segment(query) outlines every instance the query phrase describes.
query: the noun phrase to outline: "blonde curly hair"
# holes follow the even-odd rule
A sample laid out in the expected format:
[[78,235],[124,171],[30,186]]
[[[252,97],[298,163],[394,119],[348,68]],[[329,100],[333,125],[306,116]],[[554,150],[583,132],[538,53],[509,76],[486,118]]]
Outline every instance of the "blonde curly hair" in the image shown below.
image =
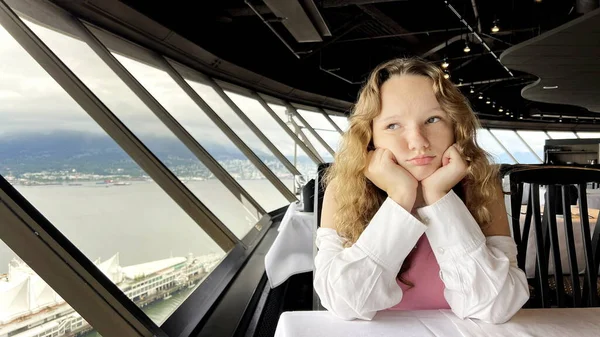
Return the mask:
[[367,155],[372,143],[372,121],[381,112],[381,87],[386,80],[393,76],[418,75],[432,79],[434,93],[441,107],[452,121],[455,141],[464,158],[470,162],[467,175],[455,188],[459,196],[466,195],[465,204],[482,229],[491,223],[490,204],[501,192],[497,165],[490,165],[489,154],[479,147],[475,139],[476,131],[480,125],[466,98],[462,94],[450,81],[444,78],[444,73],[439,67],[416,58],[400,58],[388,61],[375,68],[362,88],[349,120],[349,126],[342,138],[339,151],[336,153],[334,163],[328,170],[324,179],[327,185],[334,180],[344,182],[327,186],[333,188],[333,194],[338,207],[334,215],[334,224],[338,234],[346,241],[346,246],[350,246],[357,240],[385,199],[387,195],[368,180],[363,173],[367,165]]

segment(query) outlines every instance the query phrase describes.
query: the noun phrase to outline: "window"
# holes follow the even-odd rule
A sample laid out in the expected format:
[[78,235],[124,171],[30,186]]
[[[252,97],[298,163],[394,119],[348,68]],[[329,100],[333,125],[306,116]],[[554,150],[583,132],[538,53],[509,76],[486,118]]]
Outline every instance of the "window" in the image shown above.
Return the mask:
[[[234,113],[210,86],[194,81],[187,79],[186,81],[196,92],[230,127],[241,138],[245,141],[248,139],[253,139],[252,146],[247,144],[259,157],[262,157],[264,162],[269,162],[279,172],[286,172],[282,174],[289,179],[293,177],[289,171],[284,167],[262,143],[257,137]],[[287,200],[241,152],[241,151],[234,147],[226,149],[238,158],[238,166],[242,166],[246,175],[236,177],[239,183],[268,211],[274,210],[288,204]]]
[[517,132],[521,137],[536,153],[543,161],[544,157],[544,150],[545,140],[548,138],[544,132],[540,131],[526,131],[518,130]]
[[577,135],[581,138],[600,138],[600,132],[577,132]]
[[[139,278],[152,277],[161,273],[161,268],[177,265],[184,271],[192,263],[202,263],[208,271],[187,279],[194,287],[175,286],[142,299],[129,297],[139,305],[152,300],[164,308],[154,318],[158,323],[167,318],[187,296],[219,263],[226,253],[128,156],[16,42],[5,30],[0,27],[0,62],[3,66],[0,90],[4,109],[0,109],[1,130],[0,135],[0,173],[80,250],[121,289],[127,288]],[[57,49],[71,49],[74,54],[69,60],[69,64],[79,64],[89,72],[79,71],[81,77],[97,77],[89,86],[104,97],[113,95],[112,106],[124,111],[123,119],[133,119],[144,135],[160,134],[160,130],[141,113],[136,101],[112,79],[102,63],[92,58],[81,42],[65,37],[38,26],[34,30],[40,33],[48,44]],[[179,163],[189,163],[171,140],[146,138],[158,153],[165,153],[164,158],[171,161],[171,167],[177,168]],[[161,298],[177,290],[182,291],[161,303]]]
[[312,171],[316,164],[312,160],[281,127],[263,107],[258,101],[252,98],[232,92],[226,91],[227,94],[242,111],[262,130],[265,135],[272,143],[276,145],[279,150],[303,175],[307,175],[309,171]]
[[553,139],[575,139],[577,138],[573,132],[567,131],[566,132],[560,131],[548,131],[549,136]]
[[[87,44],[52,30],[25,21],[30,27],[111,110],[195,195],[236,235],[241,238],[258,222],[259,216],[254,209],[246,209],[235,197],[200,161],[146,106],[91,49]],[[177,98],[172,100],[176,105],[177,111],[184,115],[203,114],[196,106],[190,107],[193,103],[180,89],[168,86],[170,82],[155,82],[150,83],[147,89],[152,93],[157,92],[162,99],[165,94]],[[224,203],[231,206],[228,208],[223,207]],[[214,137],[216,143],[221,139]]]
[[346,117],[339,116],[333,115],[329,115],[329,116],[338,126],[343,132],[347,131],[349,124],[348,118]]
[[[10,336],[26,332],[27,336],[44,335],[49,336],[58,329],[60,324],[75,325],[82,317],[69,306],[60,310],[56,310],[65,305],[65,300],[57,293],[7,246],[4,242],[0,239],[0,336]],[[56,311],[58,317],[48,320],[47,313],[49,307]],[[86,321],[85,329],[93,329]]]
[[515,162],[498,143],[489,132],[485,129],[478,129],[476,135],[476,140],[480,147],[487,152],[492,156],[491,161],[497,164],[507,163],[511,164],[515,163]]
[[496,137],[519,163],[534,164],[542,163],[527,147],[521,140],[515,132],[510,130],[489,129]]
[[339,143],[341,136],[340,134],[328,120],[319,112],[315,112],[302,109],[298,109],[299,113],[317,133],[335,152],[339,147]]

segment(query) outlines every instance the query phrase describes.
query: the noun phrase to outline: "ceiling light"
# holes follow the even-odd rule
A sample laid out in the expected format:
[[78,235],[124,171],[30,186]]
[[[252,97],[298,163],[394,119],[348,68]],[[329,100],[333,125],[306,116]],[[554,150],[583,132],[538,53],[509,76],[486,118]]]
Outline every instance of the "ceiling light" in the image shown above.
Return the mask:
[[500,30],[497,24],[497,20],[494,20],[494,24],[492,28],[491,27],[491,32],[494,33],[500,32],[498,31]]
[[486,103],[487,104],[491,104],[491,102],[489,98],[487,98]]
[[507,111],[506,114],[507,115],[511,114]]
[[463,50],[465,53],[469,53],[471,50],[468,44],[468,42],[465,42],[465,46]]
[[520,116],[519,119],[523,119],[523,116]]
[[502,107],[499,107],[498,111],[501,112],[505,111],[504,110]]
[[445,72],[443,76],[444,76],[445,79],[449,79],[450,75],[449,74]]
[[509,116],[512,118],[515,116],[512,114]]
[[445,58],[443,64],[442,62],[441,66],[443,69],[447,69],[449,67],[449,63],[447,62],[447,58]]
[[479,100],[483,99],[482,93],[479,93],[478,99],[481,99]]
[[475,87],[471,86],[470,91],[471,94],[475,93],[474,92],[474,88]]
[[547,90],[558,89],[558,86],[543,86],[543,89]]
[[495,108],[495,102],[492,102],[492,108]]

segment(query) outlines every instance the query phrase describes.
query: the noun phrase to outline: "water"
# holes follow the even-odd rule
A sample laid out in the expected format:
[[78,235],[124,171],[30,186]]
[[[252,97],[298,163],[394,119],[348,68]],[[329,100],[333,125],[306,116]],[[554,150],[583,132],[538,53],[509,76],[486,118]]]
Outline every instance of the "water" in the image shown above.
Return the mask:
[[[224,253],[185,212],[154,183],[148,182],[133,182],[128,186],[114,186],[108,187],[94,183],[85,183],[80,186],[54,185],[50,186],[15,186],[19,192],[92,261],[99,258],[103,261],[119,252],[120,264],[124,266],[177,256],[185,256],[190,252],[197,255],[212,253]],[[217,180],[189,182],[185,184],[234,232],[247,233],[256,222],[248,217],[245,210]],[[8,262],[16,255],[0,242],[0,273],[6,273]],[[244,181],[245,188],[253,195],[261,193],[261,188],[270,182],[264,180]],[[271,209],[287,205],[277,194],[271,204]]]
[[[62,185],[40,186],[29,186],[15,185],[16,189],[92,261],[99,259],[103,261],[118,253],[121,266],[125,266],[177,256],[185,256],[189,253],[200,255],[215,253],[225,254],[200,227],[153,182],[134,182],[126,186],[108,186],[91,182],[87,182],[77,186]],[[235,232],[240,233],[249,231],[256,221],[248,221],[247,213],[230,195],[217,180],[187,182],[186,186],[216,214],[226,214],[222,221]],[[166,320],[194,289],[186,289],[164,301],[158,301],[142,309],[149,317],[159,325]],[[7,272],[8,263],[16,255],[0,240],[0,274]],[[265,180],[245,181],[242,185],[253,195],[260,193],[269,182]],[[276,195],[267,208],[282,207],[288,203]],[[293,181],[284,181],[289,187]]]
[[[170,299],[163,301],[159,301],[155,302],[141,309],[152,321],[156,323],[160,326],[168,317],[165,313],[170,313],[174,312],[193,291],[195,289],[187,289],[187,288],[174,295]],[[89,337],[101,337],[100,333],[99,333],[94,330],[82,336]]]

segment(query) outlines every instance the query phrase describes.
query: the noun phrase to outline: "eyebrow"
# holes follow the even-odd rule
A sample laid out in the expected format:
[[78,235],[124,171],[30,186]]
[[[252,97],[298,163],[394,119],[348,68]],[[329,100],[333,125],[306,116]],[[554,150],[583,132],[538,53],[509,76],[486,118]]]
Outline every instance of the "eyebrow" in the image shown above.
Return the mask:
[[[396,114],[389,116],[379,120],[377,123],[385,123],[391,120],[395,119],[399,117],[403,117],[401,115],[396,113]],[[445,113],[445,111],[439,106],[437,106],[426,111],[426,113],[436,112],[441,112]]]

